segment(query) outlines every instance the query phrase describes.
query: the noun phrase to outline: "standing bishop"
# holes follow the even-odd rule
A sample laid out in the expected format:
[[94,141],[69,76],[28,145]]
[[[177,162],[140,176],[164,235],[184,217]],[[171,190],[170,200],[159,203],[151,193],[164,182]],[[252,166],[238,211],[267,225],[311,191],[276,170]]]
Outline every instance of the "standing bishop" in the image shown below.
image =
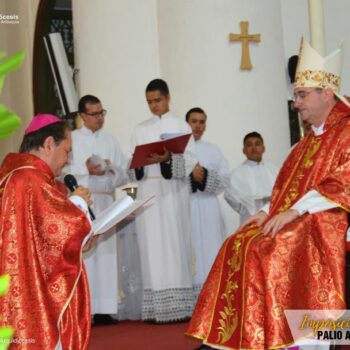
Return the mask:
[[71,133],[65,123],[58,117],[47,114],[38,114],[27,127],[20,149],[20,153],[11,153],[6,156],[0,168],[0,274],[8,274],[11,278],[9,292],[0,298],[0,327],[5,325],[14,327],[14,338],[11,342],[10,349],[35,349],[39,350],[56,349],[76,349],[87,350],[89,341],[90,329],[90,305],[88,284],[82,257],[82,248],[88,237],[91,227],[87,214],[87,206],[90,202],[88,190],[80,187],[73,192],[73,196],[67,198],[68,191],[54,179],[61,174],[63,166],[68,162],[71,149]]

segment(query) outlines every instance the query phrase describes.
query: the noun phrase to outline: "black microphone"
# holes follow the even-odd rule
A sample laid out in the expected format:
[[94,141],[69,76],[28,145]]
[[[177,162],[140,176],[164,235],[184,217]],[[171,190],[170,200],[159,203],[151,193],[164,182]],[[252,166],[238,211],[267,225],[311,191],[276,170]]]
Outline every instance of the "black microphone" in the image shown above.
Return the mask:
[[[68,187],[71,192],[73,192],[78,188],[78,184],[76,179],[73,175],[69,174],[67,174],[64,178],[65,185]],[[89,206],[88,205],[88,209],[91,219],[91,220],[95,220],[96,217],[95,216],[93,212]]]

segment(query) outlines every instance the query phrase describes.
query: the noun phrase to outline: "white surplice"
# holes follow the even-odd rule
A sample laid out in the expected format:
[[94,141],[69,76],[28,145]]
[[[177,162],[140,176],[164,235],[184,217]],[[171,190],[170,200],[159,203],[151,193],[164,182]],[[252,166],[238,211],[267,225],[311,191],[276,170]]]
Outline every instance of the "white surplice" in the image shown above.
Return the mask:
[[274,165],[265,161],[257,162],[251,160],[247,160],[237,168],[232,171],[231,176],[231,182],[229,187],[225,191],[224,197],[228,203],[236,212],[240,214],[240,221],[241,223],[250,216],[258,212],[265,204],[269,202],[273,186],[278,173],[278,168]]
[[[143,281],[143,293],[142,316],[144,320],[151,319],[161,322],[183,319],[192,315],[194,298],[192,284],[191,235],[190,206],[190,194],[188,177],[196,164],[195,147],[192,135],[184,153],[185,164],[183,177],[167,179],[163,178],[159,164],[155,164],[144,167],[144,176],[138,183],[137,199],[142,199],[155,194],[155,203],[144,209],[136,217],[136,227],[139,244]],[[191,133],[189,125],[169,112],[160,117],[154,116],[136,126],[132,140],[132,152],[136,145],[159,141],[161,134],[170,133]]]
[[[91,198],[93,202],[91,208],[95,215],[99,213],[114,201],[114,192],[115,188],[126,183],[128,179],[126,172],[127,162],[125,157],[118,143],[111,135],[107,134],[100,130],[93,132],[84,126],[82,128],[72,132],[72,158],[70,163],[64,170],[65,174],[70,173],[76,177],[78,184],[89,188],[92,193]],[[95,242],[94,247],[88,252],[84,254],[84,260],[87,272],[90,287],[91,301],[91,310],[92,314],[117,314],[117,302],[118,290],[117,279],[118,275],[117,270],[117,237],[114,230],[110,230],[112,231],[98,237]],[[90,175],[86,166],[86,160],[94,154],[111,162],[111,171],[107,171],[105,175],[99,176]]]
[[206,184],[204,191],[197,190],[191,194],[192,238],[193,246],[195,254],[195,273],[193,279],[196,294],[198,294],[210,270],[216,256],[225,238],[224,224],[220,206],[217,195],[221,193],[229,186],[230,180],[230,173],[227,161],[218,147],[210,143],[201,140],[197,140],[196,146],[197,155],[200,165],[206,168],[208,172]]

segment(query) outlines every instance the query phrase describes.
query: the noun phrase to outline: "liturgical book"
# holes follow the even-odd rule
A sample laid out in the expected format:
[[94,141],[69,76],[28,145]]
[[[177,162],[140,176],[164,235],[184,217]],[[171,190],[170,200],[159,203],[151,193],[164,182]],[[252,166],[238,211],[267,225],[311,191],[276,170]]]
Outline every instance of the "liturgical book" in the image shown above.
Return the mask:
[[163,154],[165,148],[172,153],[179,154],[185,153],[184,152],[190,137],[193,134],[189,133],[190,134],[186,134],[174,137],[171,137],[164,140],[145,144],[136,146],[134,151],[132,160],[130,165],[130,169],[138,168],[155,163],[148,159],[153,153],[159,154]]
[[97,235],[102,234],[110,229],[114,226],[119,223],[137,210],[143,206],[152,199],[155,197],[151,196],[143,200],[134,200],[129,196],[125,197],[112,203],[112,204],[97,215],[96,214],[96,219],[92,223],[92,227],[93,235]]

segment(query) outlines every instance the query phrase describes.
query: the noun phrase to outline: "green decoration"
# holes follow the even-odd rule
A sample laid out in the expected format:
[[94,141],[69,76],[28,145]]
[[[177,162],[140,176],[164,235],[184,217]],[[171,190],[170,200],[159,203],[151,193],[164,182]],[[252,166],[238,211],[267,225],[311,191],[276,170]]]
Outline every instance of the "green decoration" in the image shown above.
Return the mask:
[[10,276],[8,275],[2,275],[4,276],[0,276],[0,296],[4,295],[8,291],[10,279]]
[[0,139],[4,138],[10,134],[21,125],[21,121],[19,117],[15,115],[8,110],[7,110],[5,106],[0,104]]
[[[0,328],[0,350],[5,350],[9,347],[11,339],[13,335],[14,331],[11,327],[2,327],[4,328]],[[0,276],[0,296],[4,295],[8,290],[10,281],[10,276],[8,275],[2,275],[4,276]]]
[[[10,111],[4,106],[0,104],[0,139],[5,138],[15,131],[21,124],[21,119],[16,115]],[[4,59],[5,53],[0,51],[0,93],[1,93],[6,75],[11,72],[19,68],[24,60],[24,51],[19,51],[19,52],[9,57]]]
[[10,327],[2,327],[4,328],[0,328],[0,350],[5,350],[8,348],[11,343],[11,339],[13,334],[13,329]]

